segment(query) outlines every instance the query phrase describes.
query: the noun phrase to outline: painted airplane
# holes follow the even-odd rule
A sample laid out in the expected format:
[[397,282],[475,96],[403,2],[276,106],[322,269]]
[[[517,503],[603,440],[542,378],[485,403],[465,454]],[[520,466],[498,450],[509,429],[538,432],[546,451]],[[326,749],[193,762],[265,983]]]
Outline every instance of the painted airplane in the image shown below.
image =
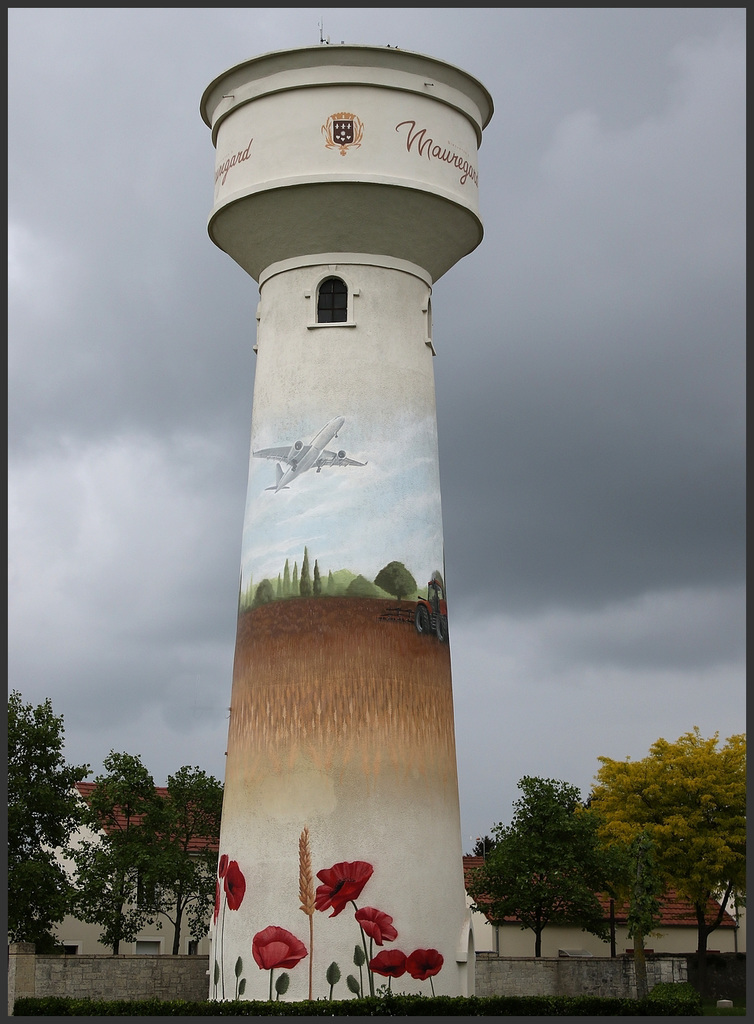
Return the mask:
[[326,446],[338,433],[345,421],[345,417],[339,416],[329,421],[316,435],[308,445],[299,440],[290,445],[257,450],[252,453],[254,457],[276,460],[276,483],[265,489],[276,491],[288,488],[290,484],[314,466],[319,473],[323,466],[362,466],[367,465],[348,458],[344,450],[334,451],[328,450]]

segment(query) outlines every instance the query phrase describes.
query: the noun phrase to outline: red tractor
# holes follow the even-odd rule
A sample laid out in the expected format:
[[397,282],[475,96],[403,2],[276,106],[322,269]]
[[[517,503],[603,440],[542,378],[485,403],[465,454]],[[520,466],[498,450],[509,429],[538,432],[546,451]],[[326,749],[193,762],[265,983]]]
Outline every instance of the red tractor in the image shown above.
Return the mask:
[[433,578],[428,582],[427,598],[419,598],[415,611],[414,620],[417,632],[421,634],[434,634],[442,642],[447,642],[448,632],[447,606],[443,584],[440,580]]

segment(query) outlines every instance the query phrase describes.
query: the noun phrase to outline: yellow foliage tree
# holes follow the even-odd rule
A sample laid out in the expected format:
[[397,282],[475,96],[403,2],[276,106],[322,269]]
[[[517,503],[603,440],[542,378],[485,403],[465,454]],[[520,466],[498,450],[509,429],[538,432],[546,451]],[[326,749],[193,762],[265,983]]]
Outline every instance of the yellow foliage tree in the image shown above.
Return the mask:
[[[673,743],[659,738],[651,747],[648,756],[639,761],[618,761],[605,757],[597,758],[601,764],[589,805],[603,817],[602,835],[607,843],[629,843],[645,832],[654,845],[657,869],[665,885],[693,904],[697,920],[698,954],[706,954],[708,936],[721,924],[726,908],[745,904],[746,830],[746,743],[744,733],[732,736],[720,747],[717,734],[705,740],[696,726]],[[712,896],[720,907],[711,914],[708,901]]]

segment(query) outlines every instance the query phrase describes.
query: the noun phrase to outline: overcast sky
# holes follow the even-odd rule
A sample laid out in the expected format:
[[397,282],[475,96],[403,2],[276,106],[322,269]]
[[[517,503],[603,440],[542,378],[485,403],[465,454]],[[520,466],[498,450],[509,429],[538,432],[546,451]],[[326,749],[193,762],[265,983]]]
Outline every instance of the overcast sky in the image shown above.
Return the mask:
[[214,149],[198,107],[204,87],[233,64],[272,50],[320,44],[320,18],[329,41],[397,46],[449,61],[481,79],[496,104],[479,153],[483,243],[433,286],[433,319],[444,534],[464,852],[497,822],[508,822],[522,775],[564,779],[588,794],[601,757],[639,759],[660,736],[673,740],[695,727],[722,740],[745,729],[744,525],[745,349],[745,8],[188,8],[10,8],[9,13],[9,685],[35,705],[49,696],[65,723],[67,758],[99,770],[110,749],[141,755],[158,784],[186,763],[223,778],[249,454],[257,286],[206,234],[213,195]]

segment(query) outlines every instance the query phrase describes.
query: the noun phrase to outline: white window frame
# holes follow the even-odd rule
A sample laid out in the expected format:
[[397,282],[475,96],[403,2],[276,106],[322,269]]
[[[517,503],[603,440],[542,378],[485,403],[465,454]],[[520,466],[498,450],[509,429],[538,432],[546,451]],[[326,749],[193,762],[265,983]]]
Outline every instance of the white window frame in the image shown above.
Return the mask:
[[[359,296],[360,290],[352,287],[351,283],[338,266],[332,266],[318,276],[315,286],[311,289],[307,289],[304,293],[305,298],[311,302],[307,326],[309,330],[322,329],[352,328],[356,326],[354,311],[354,298]],[[345,321],[333,322],[318,322],[317,318],[318,308],[319,290],[324,281],[334,277],[339,278],[346,286],[348,295]]]
[[[134,941],[134,955],[156,955],[158,956],[163,954],[163,938],[144,936]],[[138,950],[138,946],[142,943],[157,944],[157,949],[156,953],[147,953]]]

